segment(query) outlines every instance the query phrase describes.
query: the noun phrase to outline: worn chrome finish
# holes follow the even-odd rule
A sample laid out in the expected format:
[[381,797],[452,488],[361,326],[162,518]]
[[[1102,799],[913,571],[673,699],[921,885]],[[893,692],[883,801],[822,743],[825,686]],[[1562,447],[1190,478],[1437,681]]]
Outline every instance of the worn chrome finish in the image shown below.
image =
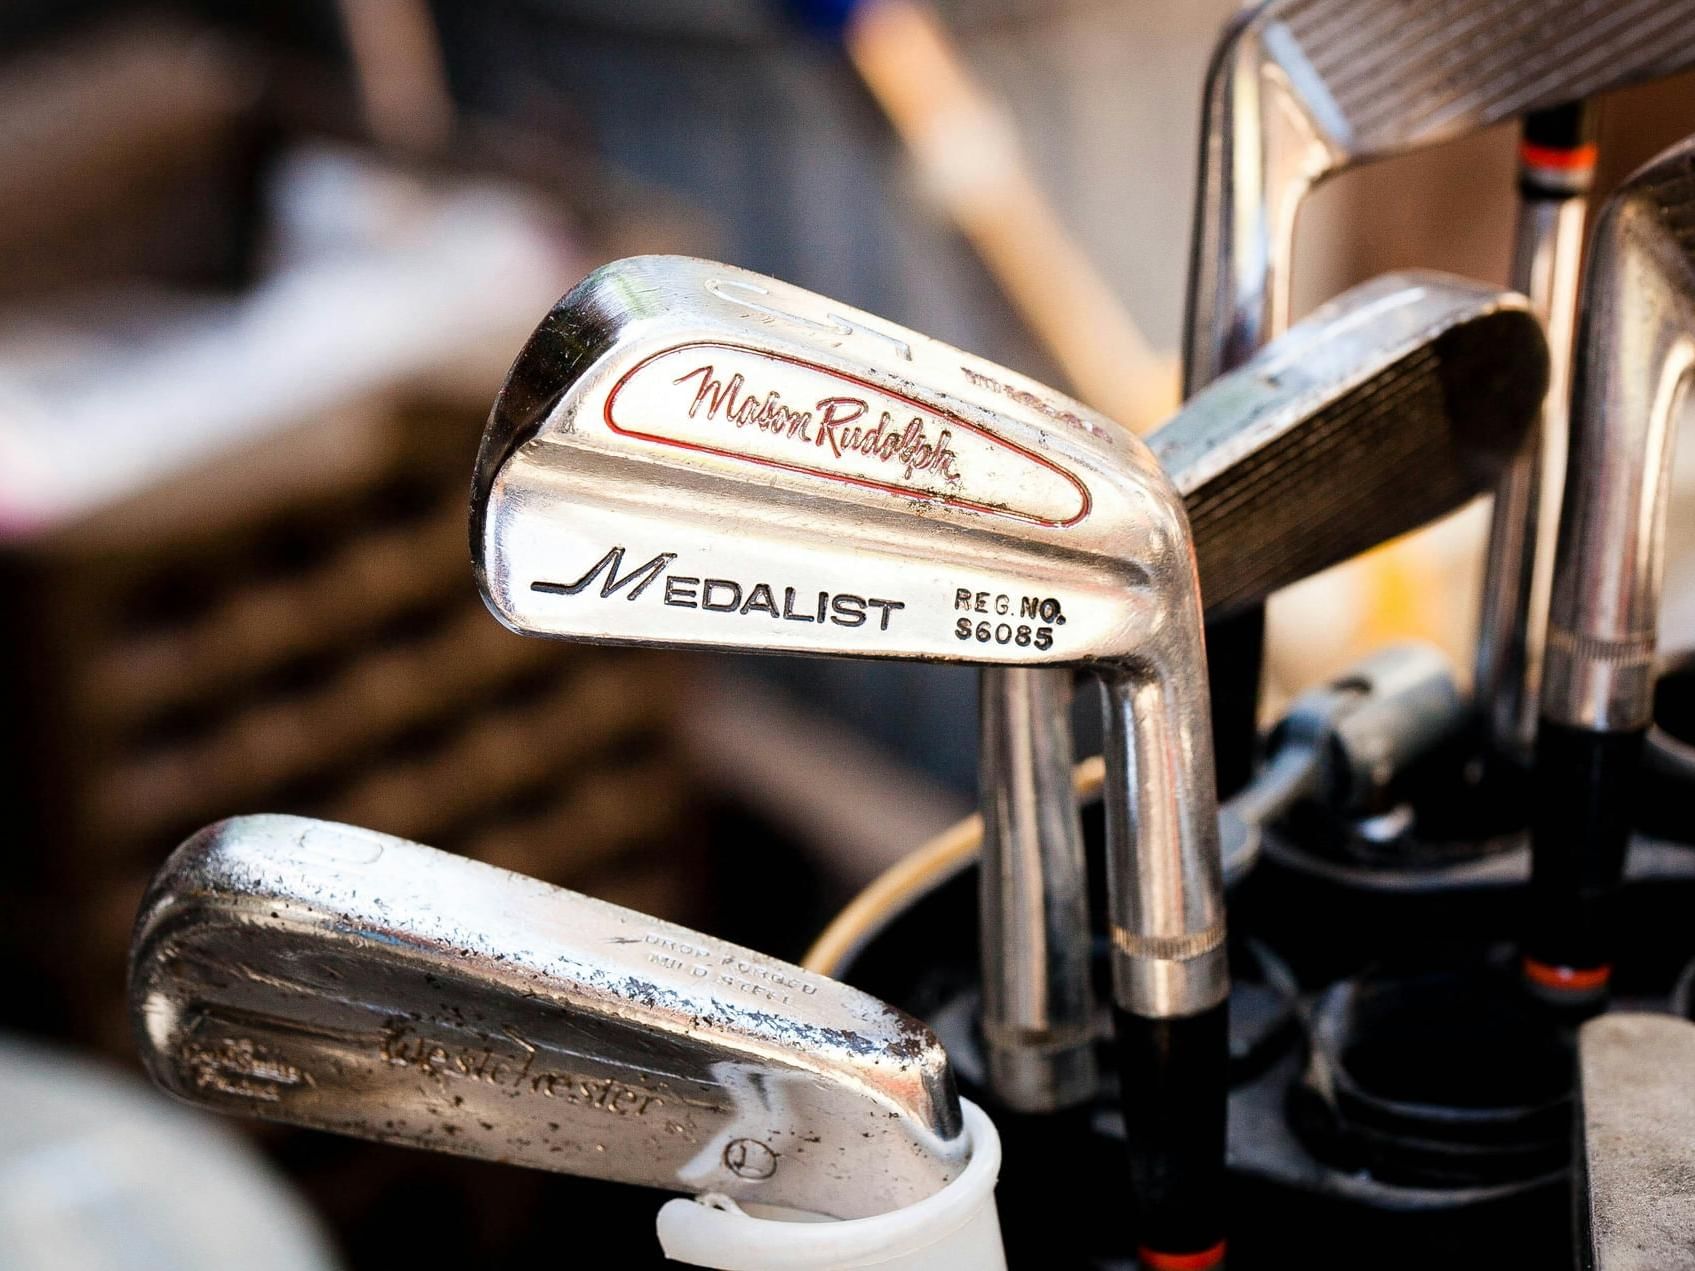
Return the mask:
[[1591,1020],[1579,1032],[1579,1069],[1582,1157],[1575,1188],[1580,1265],[1598,1271],[1686,1271],[1695,1265],[1695,1177],[1690,1168],[1695,1137],[1695,1023],[1672,1016],[1618,1013]]
[[516,631],[604,641],[1037,666],[1088,665],[1104,678],[1124,749],[1109,750],[1112,783],[1124,791],[1111,818],[1117,997],[1127,1011],[1156,1018],[1198,1013],[1224,998],[1223,904],[1195,562],[1182,502],[1143,445],[1107,420],[1019,375],[879,319],[744,270],[679,258],[640,258],[597,270],[552,313],[520,356],[486,433],[473,496],[473,558],[493,612]]
[[1473,693],[1493,751],[1528,761],[1534,736],[1559,499],[1567,447],[1571,358],[1587,206],[1586,181],[1567,198],[1525,198],[1519,208],[1511,279],[1544,322],[1550,349],[1549,388],[1540,420],[1529,443],[1507,469],[1495,491],[1487,543]]
[[1288,318],[1291,244],[1298,205],[1313,185],[1346,166],[1450,139],[1520,115],[1672,72],[1695,63],[1695,0],[1319,0],[1273,0],[1238,17],[1227,31],[1211,63],[1204,105],[1202,161],[1185,343],[1185,392],[1191,392],[1240,362],[1279,330]]
[[984,829],[980,892],[982,991],[981,1026],[991,1087],[1005,1105],[1026,1112],[1054,1111],[1092,1099],[1097,1095],[1086,866],[1083,837],[1071,787],[1072,745],[1069,723],[1070,672],[986,667],[980,680],[980,781]]
[[[1459,280],[1421,273],[1380,278],[1327,306],[1259,360],[1185,409],[1155,438],[1155,452],[1177,482],[1198,525],[1203,588],[1215,609],[1240,604],[1446,512],[1485,487],[1516,447],[1539,397],[1545,372],[1541,334],[1519,298]],[[985,808],[988,816],[984,906],[986,1032],[998,1062],[997,1092],[1011,1105],[1032,1110],[1064,1106],[1085,1086],[1090,1057],[1080,1043],[1091,1027],[1081,849],[1068,794],[1057,810],[1040,792],[1069,789],[1069,742],[1058,697],[1067,685],[1009,672],[1017,697],[984,694]],[[1075,411],[1028,381],[956,353],[965,375],[950,379],[956,401],[975,403],[989,420],[1021,403],[1048,401],[1045,428],[1058,430]],[[877,323],[882,338],[858,339],[864,363],[901,367],[905,342],[931,343]],[[658,582],[632,572],[657,555],[631,551],[613,574],[602,572],[590,594],[615,582],[629,593]],[[970,621],[1000,623],[993,591],[976,614],[978,588],[970,592]],[[677,599],[698,601],[701,575],[690,572]],[[761,342],[782,330],[762,301]],[[938,372],[928,366],[905,372],[913,383],[936,384]],[[772,617],[764,608],[716,621]],[[722,586],[712,593],[720,607],[736,593]],[[769,647],[757,627],[744,647]],[[784,398],[818,410],[817,395]],[[804,618],[798,591],[788,609]],[[603,563],[604,546],[584,563]],[[1130,819],[1127,801],[1113,815]],[[520,374],[508,396],[525,389]]]
[[1663,566],[1665,508],[1677,413],[1695,372],[1695,139],[1673,148],[1633,175],[1611,196],[1597,220],[1585,274],[1571,406],[1572,435],[1549,616],[1542,703],[1543,719],[1596,732],[1644,729],[1651,721],[1653,670]]
[[946,1055],[928,1028],[866,994],[731,944],[512,873],[373,832],[295,817],[255,816],[220,822],[186,841],[151,884],[131,950],[130,1001],[143,1059],[153,1078],[173,1094],[208,1108],[445,1152],[694,1193],[712,1192],[846,1218],[891,1211],[936,1192],[963,1169],[969,1150]]

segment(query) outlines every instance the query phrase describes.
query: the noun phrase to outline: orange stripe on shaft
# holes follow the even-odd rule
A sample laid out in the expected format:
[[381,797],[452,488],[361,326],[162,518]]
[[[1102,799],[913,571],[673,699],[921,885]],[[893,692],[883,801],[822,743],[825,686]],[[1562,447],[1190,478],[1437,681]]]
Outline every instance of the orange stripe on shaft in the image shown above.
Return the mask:
[[1529,142],[1521,142],[1519,149],[1519,159],[1526,165],[1563,171],[1573,171],[1593,169],[1596,164],[1598,151],[1595,143],[1586,143],[1573,147],[1553,147],[1537,145]]
[[1610,978],[1612,967],[1608,965],[1592,968],[1576,968],[1556,966],[1525,957],[1523,961],[1523,970],[1526,977],[1540,986],[1555,990],[1573,992],[1594,990],[1606,986]]
[[1138,1258],[1145,1271],[1209,1271],[1222,1265],[1225,1256],[1226,1242],[1222,1241],[1205,1250],[1189,1253],[1171,1253],[1154,1250],[1143,1246],[1138,1249]]

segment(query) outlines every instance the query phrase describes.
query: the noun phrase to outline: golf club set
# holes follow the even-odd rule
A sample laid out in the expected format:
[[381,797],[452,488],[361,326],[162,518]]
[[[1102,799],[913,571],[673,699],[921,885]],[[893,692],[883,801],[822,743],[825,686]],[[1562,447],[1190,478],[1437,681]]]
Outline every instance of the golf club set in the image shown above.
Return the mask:
[[[1690,1124],[1688,1085],[1630,1091],[1633,1053],[1674,1055],[1695,947],[1675,919],[1695,883],[1694,752],[1671,720],[1691,680],[1655,662],[1673,424],[1695,364],[1695,140],[1631,175],[1586,228],[1594,95],[1695,65],[1695,0],[1271,0],[1231,23],[1208,72],[1180,410],[1146,441],[1038,382],[846,305],[734,267],[681,257],[634,257],[597,269],[549,313],[514,362],[481,442],[469,508],[474,573],[492,614],[517,634],[626,645],[965,663],[981,667],[982,850],[918,877],[828,963],[803,968],[495,868],[361,829],[274,815],[222,821],[185,842],[152,883],[131,946],[131,1003],[145,1065],[170,1092],[221,1111],[707,1198],[666,1205],[660,1231],[671,1256],[711,1266],[1131,1265],[1170,1270],[1252,1266],[1695,1265],[1695,1222],[1643,1233],[1637,1202],[1651,1164],[1619,1124]],[[1515,292],[1422,271],[1384,275],[1288,324],[1294,221],[1306,193],[1334,172],[1522,118]],[[1258,730],[1265,601],[1270,593],[1490,494],[1495,497],[1474,689],[1433,648],[1394,645],[1299,698],[1268,734]],[[1100,685],[1104,768],[1074,764],[1069,712],[1078,668]],[[1695,1159],[1695,1141],[1663,1133],[1663,1179]],[[776,1223],[761,1205],[844,1221]],[[1653,1007],[1665,1020],[1608,1014],[1610,1004]]]

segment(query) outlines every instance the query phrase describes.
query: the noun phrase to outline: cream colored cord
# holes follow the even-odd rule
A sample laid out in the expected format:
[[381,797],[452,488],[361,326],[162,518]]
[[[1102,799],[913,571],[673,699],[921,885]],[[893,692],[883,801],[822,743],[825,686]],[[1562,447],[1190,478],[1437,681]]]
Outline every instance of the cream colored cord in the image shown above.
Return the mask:
[[[837,976],[844,965],[915,898],[963,868],[978,855],[984,834],[981,814],[973,814],[940,833],[881,873],[838,914],[809,949],[802,963],[806,969],[828,976]],[[1104,761],[1099,755],[1079,761],[1073,770],[1073,792],[1079,806],[1098,796],[1104,783]]]

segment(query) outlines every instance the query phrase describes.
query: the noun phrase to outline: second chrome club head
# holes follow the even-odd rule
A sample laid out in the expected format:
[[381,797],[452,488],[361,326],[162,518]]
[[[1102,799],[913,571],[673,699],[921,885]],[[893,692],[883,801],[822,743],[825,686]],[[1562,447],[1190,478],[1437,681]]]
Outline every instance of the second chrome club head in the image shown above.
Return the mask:
[[1261,602],[1272,592],[1449,513],[1488,489],[1523,444],[1549,383],[1549,352],[1539,324],[1523,296],[1452,276],[1415,270],[1380,276],[1325,304],[1236,369],[1192,397],[1148,442],[1184,498],[1198,557],[1203,596],[1208,618]]
[[866,994],[701,933],[428,847],[353,827],[288,816],[250,816],[212,825],[183,844],[155,878],[142,907],[131,951],[130,998],[141,1056],[152,1078],[177,1096],[213,1109],[459,1155],[697,1194],[708,1192],[848,1219],[891,1211],[936,1193],[964,1168],[970,1151],[947,1058],[929,1028]]

